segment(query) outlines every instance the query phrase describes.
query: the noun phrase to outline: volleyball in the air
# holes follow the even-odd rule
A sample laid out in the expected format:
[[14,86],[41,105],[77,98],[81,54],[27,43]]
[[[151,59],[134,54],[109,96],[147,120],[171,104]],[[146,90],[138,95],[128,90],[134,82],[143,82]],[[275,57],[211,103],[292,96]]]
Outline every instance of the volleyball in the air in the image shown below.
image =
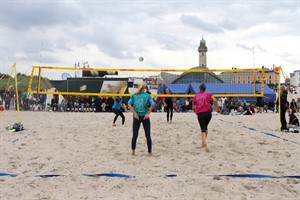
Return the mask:
[[140,57],[139,60],[141,62],[145,59],[142,57]]

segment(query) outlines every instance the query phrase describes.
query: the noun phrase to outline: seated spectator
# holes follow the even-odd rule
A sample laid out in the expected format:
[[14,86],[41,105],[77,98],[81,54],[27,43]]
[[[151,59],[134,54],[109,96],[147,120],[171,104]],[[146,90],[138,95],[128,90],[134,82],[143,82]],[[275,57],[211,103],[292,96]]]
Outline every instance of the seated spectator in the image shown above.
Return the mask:
[[74,106],[74,112],[77,108],[77,112],[79,112],[80,108],[80,97],[78,96],[75,97]]
[[299,126],[299,121],[295,114],[296,113],[292,110],[288,110],[289,118],[289,123],[290,125],[294,125]]
[[86,104],[86,97],[85,96],[81,96],[81,98],[79,100],[82,113],[83,112],[85,112]]
[[275,111],[275,105],[274,101],[269,101],[268,105],[268,109],[273,111],[274,113]]
[[90,103],[91,112],[94,112],[95,111],[96,101],[95,97],[92,97]]
[[268,110],[267,104],[265,100],[263,100],[263,113],[265,110],[267,114]]
[[108,112],[112,112],[112,107],[114,103],[114,99],[112,97],[108,97],[106,103],[105,111],[106,110]]
[[58,111],[58,103],[56,98],[52,98],[51,101],[51,110],[54,111]]
[[102,107],[101,112],[105,112],[106,110],[105,109],[107,105],[107,101],[105,96],[103,99],[102,97],[101,104],[101,109]]
[[250,106],[247,106],[246,110],[241,114],[244,115],[252,115],[252,110],[251,112]]
[[292,99],[291,104],[290,102],[290,107],[293,112],[296,113],[298,111],[297,104],[295,101],[295,99]]
[[60,104],[59,107],[59,111],[66,112],[67,108],[67,106],[68,102],[66,97],[62,97],[64,98],[62,99]]
[[249,108],[253,115],[254,113],[255,115],[255,110],[252,104],[249,104]]
[[102,101],[101,97],[97,97],[96,99],[95,97],[95,112],[101,112],[102,110]]

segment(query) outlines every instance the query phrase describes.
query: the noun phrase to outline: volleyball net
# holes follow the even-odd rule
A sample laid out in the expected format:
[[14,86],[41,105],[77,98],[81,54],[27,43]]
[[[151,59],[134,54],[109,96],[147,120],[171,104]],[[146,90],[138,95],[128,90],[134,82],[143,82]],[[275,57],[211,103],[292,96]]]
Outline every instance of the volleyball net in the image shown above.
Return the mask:
[[[32,66],[31,74],[28,85],[28,93],[35,94],[51,94],[87,96],[128,96],[137,91],[137,84],[142,81],[147,83],[148,88],[152,96],[164,97],[168,96],[175,97],[193,97],[199,90],[199,84],[206,81],[207,87],[207,91],[212,93],[217,97],[260,97],[264,96],[265,90],[265,73],[264,68],[246,69],[209,69],[203,68],[181,69],[146,69],[124,68],[83,68],[65,67],[43,66]],[[165,94],[165,88],[171,89],[171,94]],[[49,81],[53,87],[53,89],[49,89]]]

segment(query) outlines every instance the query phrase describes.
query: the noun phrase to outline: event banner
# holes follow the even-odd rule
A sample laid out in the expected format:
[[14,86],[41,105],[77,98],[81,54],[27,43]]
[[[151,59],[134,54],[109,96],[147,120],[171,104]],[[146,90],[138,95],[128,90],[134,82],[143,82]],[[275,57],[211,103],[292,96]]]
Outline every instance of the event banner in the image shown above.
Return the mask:
[[119,93],[121,94],[128,93],[128,78],[67,78],[66,80],[52,81],[50,81],[57,90],[61,92],[72,92],[91,93]]

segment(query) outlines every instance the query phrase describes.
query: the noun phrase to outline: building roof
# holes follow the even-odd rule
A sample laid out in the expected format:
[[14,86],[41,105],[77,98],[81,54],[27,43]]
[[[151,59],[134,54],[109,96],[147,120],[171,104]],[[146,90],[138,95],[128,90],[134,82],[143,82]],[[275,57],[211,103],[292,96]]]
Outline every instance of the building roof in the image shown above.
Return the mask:
[[[194,73],[196,72],[185,72],[181,74],[170,83],[190,83],[194,82],[198,83],[203,82],[212,82],[217,83],[215,82],[221,83],[225,82],[214,73],[212,72]],[[198,75],[202,74],[206,74],[209,76],[193,77],[193,79],[189,78],[185,81],[182,80],[189,75],[191,74],[198,74]],[[202,69],[204,68],[197,66],[190,69]]]
[[166,72],[161,72],[161,77],[165,84],[170,83],[172,83],[179,75]]

